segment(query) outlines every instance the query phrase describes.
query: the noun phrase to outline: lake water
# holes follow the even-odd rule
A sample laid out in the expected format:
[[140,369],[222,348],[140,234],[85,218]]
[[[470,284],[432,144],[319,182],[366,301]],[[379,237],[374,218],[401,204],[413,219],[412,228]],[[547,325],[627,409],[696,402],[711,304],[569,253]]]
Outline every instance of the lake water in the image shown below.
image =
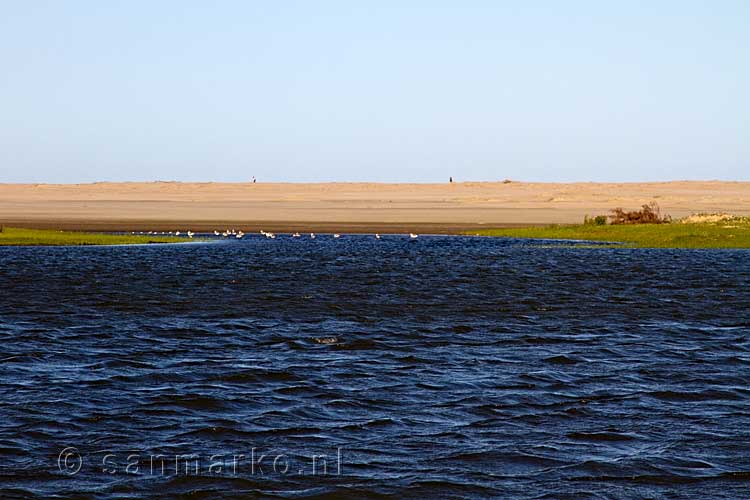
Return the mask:
[[240,241],[161,246],[0,249],[0,498],[630,498],[747,498],[750,494],[750,251],[643,250],[600,248],[564,248],[499,239],[423,236],[413,242],[402,236],[348,236],[293,239],[283,235],[274,240],[253,236]]

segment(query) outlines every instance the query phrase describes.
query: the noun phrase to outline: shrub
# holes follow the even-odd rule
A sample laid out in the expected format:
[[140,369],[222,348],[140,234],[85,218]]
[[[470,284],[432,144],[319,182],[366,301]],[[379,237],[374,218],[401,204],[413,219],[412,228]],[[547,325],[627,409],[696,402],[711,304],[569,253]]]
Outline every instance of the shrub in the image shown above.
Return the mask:
[[606,225],[607,221],[607,216],[601,215],[590,217],[587,214],[584,219],[584,224],[587,225],[596,225],[600,226],[602,225]]
[[612,215],[609,216],[611,220],[611,224],[658,224],[671,222],[671,217],[667,215],[663,216],[661,214],[660,208],[656,202],[652,202],[641,206],[641,210],[627,212],[620,208],[612,209]]

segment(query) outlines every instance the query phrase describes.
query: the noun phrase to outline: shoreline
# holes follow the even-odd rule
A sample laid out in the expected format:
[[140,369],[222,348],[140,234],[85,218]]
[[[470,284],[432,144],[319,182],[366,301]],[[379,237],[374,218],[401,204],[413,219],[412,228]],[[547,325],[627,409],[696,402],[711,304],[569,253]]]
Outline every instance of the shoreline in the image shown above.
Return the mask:
[[182,243],[182,238],[168,235],[148,235],[114,234],[95,232],[82,232],[51,230],[44,230],[4,226],[0,232],[0,247],[25,247],[58,246],[63,247],[76,246],[116,246],[138,244],[159,244]]
[[343,221],[345,222],[293,221],[185,221],[167,220],[145,221],[111,220],[88,220],[84,221],[60,219],[39,220],[29,219],[1,219],[5,226],[32,229],[44,229],[68,231],[103,232],[124,232],[157,231],[162,232],[191,230],[197,233],[210,233],[216,230],[235,229],[250,234],[263,230],[281,234],[298,232],[303,233],[313,233],[382,234],[407,234],[411,232],[422,234],[449,235],[463,235],[467,233],[490,229],[506,228],[508,229],[529,227],[524,223],[485,224],[415,223],[376,223]]
[[[678,221],[673,223],[608,225],[587,224],[505,228],[486,228],[460,232],[436,232],[435,227],[419,233],[424,236],[493,237],[543,241],[556,241],[563,245],[570,244],[577,246],[587,243],[596,246],[614,246],[622,248],[750,249],[750,217],[728,217],[720,220],[695,222]],[[92,231],[4,227],[0,233],[0,246],[112,246],[154,244],[211,243],[211,239],[203,240],[204,235],[210,235],[211,231],[199,230],[193,234],[199,238],[193,241],[191,233],[186,234],[190,239],[165,233],[149,234],[142,231]],[[385,231],[374,231],[384,235],[405,236],[405,232],[389,228]],[[363,236],[371,231],[348,231],[344,234]],[[312,231],[322,236],[333,232],[325,230]],[[280,236],[291,232],[274,230]],[[247,231],[248,235],[258,234],[253,231]]]

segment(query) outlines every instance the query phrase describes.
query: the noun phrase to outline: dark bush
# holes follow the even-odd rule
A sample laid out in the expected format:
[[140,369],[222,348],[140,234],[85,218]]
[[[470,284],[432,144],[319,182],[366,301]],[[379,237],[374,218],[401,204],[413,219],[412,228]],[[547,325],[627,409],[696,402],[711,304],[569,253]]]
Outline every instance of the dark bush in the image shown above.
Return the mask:
[[611,220],[611,224],[658,224],[671,222],[671,217],[667,215],[663,216],[661,214],[660,208],[656,202],[652,202],[642,206],[641,210],[626,212],[621,208],[617,208],[611,211],[612,215],[609,216]]
[[607,216],[601,215],[590,217],[587,214],[584,219],[584,224],[587,225],[606,225],[607,221]]

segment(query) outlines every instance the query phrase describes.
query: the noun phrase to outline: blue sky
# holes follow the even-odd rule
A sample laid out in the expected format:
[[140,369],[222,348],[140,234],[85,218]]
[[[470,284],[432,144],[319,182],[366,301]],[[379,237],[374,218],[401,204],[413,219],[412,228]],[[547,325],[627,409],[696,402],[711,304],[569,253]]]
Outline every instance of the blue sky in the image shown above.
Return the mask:
[[0,182],[85,182],[107,180],[182,180],[245,181],[255,175],[260,181],[388,181],[444,182],[450,174],[459,180],[493,180],[510,178],[527,181],[717,179],[750,180],[750,4],[747,0],[623,2],[579,1],[264,1],[28,1],[0,5]]

